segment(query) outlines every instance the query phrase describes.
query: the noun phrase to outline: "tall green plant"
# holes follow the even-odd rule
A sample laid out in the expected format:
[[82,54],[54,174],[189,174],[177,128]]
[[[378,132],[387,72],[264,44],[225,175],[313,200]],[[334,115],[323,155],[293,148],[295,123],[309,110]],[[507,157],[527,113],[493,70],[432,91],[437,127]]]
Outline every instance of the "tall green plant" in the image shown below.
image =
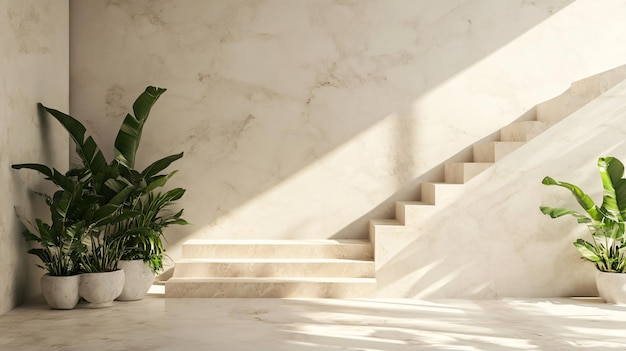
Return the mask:
[[[138,257],[150,262],[154,270],[162,269],[163,246],[161,240],[164,226],[175,224],[188,224],[181,218],[182,210],[174,214],[169,213],[166,208],[175,200],[164,201],[154,201],[163,195],[156,193],[157,188],[163,187],[176,171],[165,174],[158,174],[182,157],[184,153],[174,154],[157,160],[141,171],[135,169],[136,154],[141,140],[143,129],[153,106],[166,89],[149,86],[133,103],[133,114],[127,114],[118,132],[114,145],[114,159],[109,163],[93,138],[86,135],[86,129],[82,123],[67,114],[40,104],[38,106],[59,122],[70,135],[76,147],[76,152],[82,162],[82,167],[70,171],[79,176],[86,193],[97,202],[96,207],[117,206],[114,214],[118,220],[114,223],[110,222],[91,234],[98,233],[90,239],[100,249],[112,243],[102,238],[101,233],[119,238],[123,236],[128,236],[124,246],[123,257]],[[16,169],[26,168],[38,171],[62,189],[66,189],[72,184],[67,184],[61,173],[44,165],[31,163],[14,165]],[[178,188],[166,193],[178,194],[182,197],[184,189]],[[160,204],[155,216],[155,204]],[[164,195],[167,200],[171,195]]]
[[598,158],[598,168],[604,189],[602,203],[599,207],[592,199],[577,186],[570,183],[556,181],[552,178],[546,176],[541,183],[550,186],[558,186],[568,189],[583,209],[584,213],[569,209],[540,206],[541,212],[554,218],[558,218],[567,215],[575,217],[580,224],[585,224],[589,229],[591,236],[591,242],[579,238],[573,243],[584,259],[593,263],[600,271],[626,273],[626,239],[625,230],[626,208],[626,180],[624,176],[624,164],[614,157]]

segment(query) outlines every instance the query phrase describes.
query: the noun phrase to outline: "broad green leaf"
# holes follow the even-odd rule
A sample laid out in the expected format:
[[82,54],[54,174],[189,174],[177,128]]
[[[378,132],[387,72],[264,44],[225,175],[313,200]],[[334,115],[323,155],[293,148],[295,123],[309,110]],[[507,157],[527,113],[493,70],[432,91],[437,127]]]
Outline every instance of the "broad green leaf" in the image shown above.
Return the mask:
[[156,188],[164,186],[171,177],[179,171],[174,171],[166,175],[156,176],[152,178],[153,179],[149,182],[144,190],[144,193],[149,193],[156,189]]
[[142,175],[145,179],[150,178],[168,167],[172,163],[177,160],[183,157],[182,151],[181,153],[168,156],[154,162],[143,170]]
[[40,164],[32,163],[27,163],[23,164],[16,164],[12,165],[12,168],[17,170],[22,169],[28,169],[35,170],[41,173],[47,177],[52,179],[52,170],[48,167],[44,165]]
[[623,175],[624,167],[620,161],[612,157],[598,158],[598,168],[602,182],[603,188],[603,201],[601,207],[601,209],[606,217],[610,218],[616,221],[622,221],[623,219],[617,201],[615,188],[613,184],[619,182]]
[[592,199],[586,194],[577,186],[569,183],[557,181],[550,177],[546,177],[542,180],[542,184],[547,185],[554,185],[563,187],[571,191],[577,201],[581,206],[589,215],[592,219],[597,221],[601,221],[603,216],[599,211]]
[[16,164],[12,165],[12,169],[29,169],[37,171],[44,175],[46,179],[50,180],[55,184],[64,189],[68,190],[73,187],[73,183],[70,178],[64,175],[57,170],[53,168],[52,169],[46,166],[41,164],[31,163],[27,163],[23,164]]
[[114,144],[115,159],[122,165],[130,169],[134,169],[136,153],[140,143],[143,127],[149,115],[151,109],[160,96],[166,89],[149,86],[136,100],[133,105],[133,111],[135,115],[127,114],[120,128]]
[[567,215],[571,215],[577,218],[578,223],[586,223],[591,222],[591,219],[584,215],[573,210],[562,208],[556,208],[544,206],[540,206],[540,211],[544,214],[548,215],[552,218],[558,218]]
[[86,129],[82,123],[70,116],[54,109],[48,108],[41,104],[38,105],[45,110],[56,119],[57,119],[70,135],[76,145],[76,149],[77,153],[83,162],[84,166],[88,168],[93,174],[98,174],[101,168],[107,164],[107,162],[104,156],[96,144],[92,137],[88,137],[85,141],[85,135]]
[[97,224],[95,225],[100,225],[100,221],[101,222],[111,217],[120,207],[117,205],[112,204],[108,204],[101,207],[93,213],[92,223]]
[[110,189],[116,193],[118,193],[130,185],[126,180],[122,178],[123,179],[108,179],[105,183],[106,186]]
[[574,245],[578,250],[584,258],[592,262],[597,262],[601,261],[601,259],[598,255],[593,245],[581,239],[578,239],[574,244]]
[[131,185],[129,185],[123,189],[116,194],[108,203],[109,204],[120,205],[124,203],[132,193],[135,189],[135,187]]
[[22,233],[26,241],[34,241],[39,242],[40,240],[41,239],[30,231],[28,230],[26,230],[22,232]]

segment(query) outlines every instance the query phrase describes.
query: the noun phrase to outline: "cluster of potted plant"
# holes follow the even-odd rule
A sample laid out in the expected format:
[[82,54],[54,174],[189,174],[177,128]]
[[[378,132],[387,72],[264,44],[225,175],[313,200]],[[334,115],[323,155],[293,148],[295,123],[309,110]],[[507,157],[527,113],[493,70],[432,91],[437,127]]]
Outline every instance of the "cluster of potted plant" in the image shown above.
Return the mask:
[[585,212],[581,213],[570,209],[540,206],[541,212],[554,218],[570,215],[576,218],[579,223],[584,224],[589,228],[591,240],[578,239],[573,243],[584,259],[593,263],[597,269],[596,274],[596,286],[601,297],[608,303],[626,304],[626,182],[623,163],[614,157],[598,158],[598,167],[603,187],[603,198],[601,206],[597,206],[592,199],[577,186],[569,183],[557,181],[549,177],[545,177],[541,183],[550,186],[555,185],[569,189]]
[[141,171],[135,170],[135,159],[143,128],[153,105],[166,89],[148,86],[133,104],[133,115],[127,114],[119,130],[114,145],[114,159],[109,163],[91,136],[85,137],[86,129],[79,121],[68,115],[40,104],[40,108],[56,119],[67,131],[76,145],[76,151],[82,162],[80,167],[70,169],[65,173],[41,164],[29,163],[12,165],[16,169],[31,169],[39,172],[59,188],[52,196],[42,194],[50,210],[50,225],[39,218],[29,224],[23,234],[26,240],[39,243],[28,252],[38,256],[47,272],[41,279],[42,292],[49,305],[56,309],[70,309],[75,307],[81,297],[95,307],[111,305],[116,298],[122,300],[140,300],[149,289],[156,273],[163,268],[164,250],[162,241],[164,229],[170,225],[183,225],[188,223],[182,218],[183,210],[172,212],[169,208],[184,195],[185,189],[177,188],[163,192],[159,191],[176,172],[160,174],[175,161],[183,157],[183,153],[176,154],[157,160]]

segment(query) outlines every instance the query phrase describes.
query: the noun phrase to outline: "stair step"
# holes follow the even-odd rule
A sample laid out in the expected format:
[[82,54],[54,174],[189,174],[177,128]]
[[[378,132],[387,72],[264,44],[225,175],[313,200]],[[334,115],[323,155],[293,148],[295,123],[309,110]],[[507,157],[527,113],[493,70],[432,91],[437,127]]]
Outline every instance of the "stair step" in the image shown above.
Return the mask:
[[295,277],[344,277],[367,278],[374,277],[375,273],[374,261],[334,259],[236,259],[183,259],[176,262],[174,277]]
[[567,92],[561,95],[537,105],[537,120],[544,121],[550,123],[555,123],[561,120],[567,116],[578,110],[595,98],[595,97]]
[[503,141],[498,141],[496,142],[492,142],[477,144],[474,145],[473,150],[473,158],[474,162],[497,162],[512,152],[520,147],[525,144],[525,142]]
[[434,205],[419,201],[397,201],[396,204],[396,217],[399,221],[405,225],[413,224],[417,224],[430,218],[436,210]]
[[364,240],[210,240],[196,239],[185,242],[182,246],[182,258],[278,258],[282,259],[291,258],[334,258],[360,260],[373,260],[374,249],[370,241]]
[[165,296],[172,298],[298,298],[376,298],[376,278],[171,278],[165,284]]
[[516,122],[504,127],[500,130],[501,134],[501,141],[510,141],[525,142],[530,140],[540,134],[548,128],[549,124],[545,122],[539,121],[522,121]]
[[464,184],[493,165],[493,163],[482,163],[473,162],[469,163],[446,163],[444,166],[444,177],[446,183],[457,184]]
[[422,186],[422,202],[432,205],[439,204],[449,203],[453,201],[460,195],[460,191],[464,185],[460,184],[440,183],[423,183]]
[[377,232],[383,231],[384,233],[391,234],[401,233],[405,230],[404,224],[398,220],[394,219],[373,219],[369,221],[369,235],[371,243],[375,243],[376,237]]

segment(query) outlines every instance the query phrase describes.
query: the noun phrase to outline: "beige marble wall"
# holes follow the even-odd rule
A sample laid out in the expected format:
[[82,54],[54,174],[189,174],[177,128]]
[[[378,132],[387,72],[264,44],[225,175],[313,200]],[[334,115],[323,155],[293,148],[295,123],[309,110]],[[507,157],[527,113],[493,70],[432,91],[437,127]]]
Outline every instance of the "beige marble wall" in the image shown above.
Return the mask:
[[[181,243],[190,238],[366,238],[368,219],[392,217],[394,200],[418,199],[419,183],[441,178],[442,162],[467,155],[460,151],[521,116],[536,104],[560,93],[573,81],[619,65],[626,59],[626,47],[619,44],[626,33],[623,19],[626,12],[624,1],[563,0],[527,1],[330,0],[110,1],[72,1],[71,113],[85,121],[102,147],[109,152],[117,129],[133,100],[147,84],[169,88],[157,105],[145,131],[140,154],[145,163],[171,153],[185,151],[172,184],[189,188],[183,205],[193,226],[168,231],[169,252],[174,260],[179,256]],[[528,211],[535,211],[536,204],[528,203]]]
[[61,128],[38,116],[36,105],[39,102],[64,109],[69,107],[69,1],[57,0],[0,0],[0,193],[4,197],[0,204],[0,295],[0,315],[8,310],[39,292],[39,278],[43,271],[35,266],[36,260],[27,257],[27,248],[21,235],[22,227],[13,208],[18,206],[23,214],[32,220],[34,215],[44,216],[49,215],[41,199],[33,195],[32,191],[50,191],[49,187],[39,175],[26,171],[16,172],[9,167],[14,163],[37,162],[53,165],[61,170],[67,169],[68,157],[68,140]]

